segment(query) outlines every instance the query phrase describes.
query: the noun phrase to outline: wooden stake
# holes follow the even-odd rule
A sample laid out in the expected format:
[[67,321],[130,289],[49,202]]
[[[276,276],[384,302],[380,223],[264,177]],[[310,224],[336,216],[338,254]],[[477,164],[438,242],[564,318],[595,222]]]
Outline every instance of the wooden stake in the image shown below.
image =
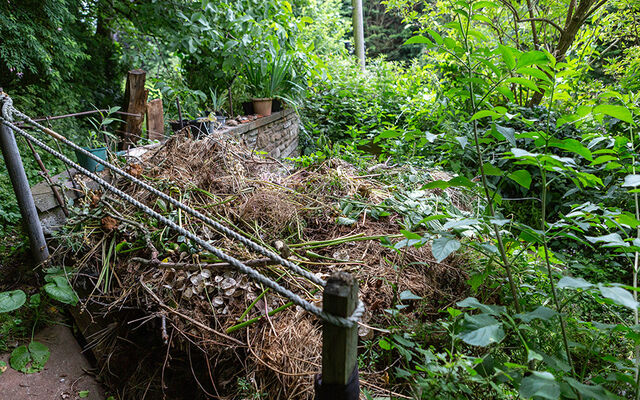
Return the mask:
[[136,115],[131,116],[127,116],[120,129],[121,137],[121,141],[119,144],[119,149],[127,149],[138,142],[142,133],[142,125],[146,109],[148,91],[145,90],[146,72],[141,69],[136,69],[128,72],[125,90],[125,111]]
[[[346,385],[357,366],[357,359],[358,327],[342,328],[324,321],[323,326],[322,371],[322,385]],[[351,274],[344,272],[336,272],[328,280],[323,292],[323,311],[342,317],[349,317],[356,308],[358,301],[358,282]]]
[[163,104],[161,99],[154,99],[147,103],[147,126],[148,138],[151,140],[160,140],[164,139],[164,129],[163,108]]

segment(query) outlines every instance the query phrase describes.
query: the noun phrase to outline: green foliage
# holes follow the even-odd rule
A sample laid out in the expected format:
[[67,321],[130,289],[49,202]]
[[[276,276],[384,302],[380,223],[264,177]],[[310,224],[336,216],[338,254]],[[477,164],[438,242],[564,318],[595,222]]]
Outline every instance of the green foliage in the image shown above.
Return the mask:
[[31,341],[28,346],[24,345],[19,346],[11,352],[10,364],[13,369],[28,374],[40,372],[44,367],[50,356],[49,350],[47,346],[37,341]]

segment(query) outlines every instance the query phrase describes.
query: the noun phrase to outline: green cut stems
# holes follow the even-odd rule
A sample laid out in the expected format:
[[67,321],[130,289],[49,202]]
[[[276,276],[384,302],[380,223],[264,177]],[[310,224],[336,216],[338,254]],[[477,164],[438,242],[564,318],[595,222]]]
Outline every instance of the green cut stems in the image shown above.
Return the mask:
[[368,236],[364,236],[364,232],[356,235],[340,238],[323,241],[312,241],[308,242],[289,245],[290,248],[301,248],[310,249],[326,247],[337,245],[349,242],[361,241],[370,240],[379,240],[385,238],[394,238],[405,237],[401,234],[383,235]]
[[[227,329],[226,332],[228,334],[253,324],[265,317],[262,314],[261,316],[253,318],[244,322],[235,325]],[[267,315],[270,317],[290,307],[295,304],[293,302],[289,302],[271,311]],[[319,289],[314,289],[311,294],[317,293]]]

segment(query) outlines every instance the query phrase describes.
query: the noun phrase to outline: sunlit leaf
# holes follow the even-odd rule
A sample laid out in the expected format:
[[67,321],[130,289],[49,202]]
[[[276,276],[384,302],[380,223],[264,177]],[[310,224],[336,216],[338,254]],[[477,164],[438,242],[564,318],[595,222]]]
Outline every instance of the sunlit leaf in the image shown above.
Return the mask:
[[627,107],[623,106],[606,104],[601,105],[597,106],[593,109],[593,114],[604,114],[618,119],[625,122],[635,125],[632,114]]

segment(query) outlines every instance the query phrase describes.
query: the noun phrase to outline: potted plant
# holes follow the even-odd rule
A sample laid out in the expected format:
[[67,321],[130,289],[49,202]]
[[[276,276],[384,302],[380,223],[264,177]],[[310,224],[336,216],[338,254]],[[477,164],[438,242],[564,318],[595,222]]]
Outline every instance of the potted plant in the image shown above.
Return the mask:
[[[108,139],[115,140],[115,136],[106,130],[108,126],[115,122],[123,122],[110,116],[121,108],[119,107],[110,107],[106,114],[100,111],[101,121],[99,122],[93,118],[88,119],[93,127],[90,131],[85,141],[86,145],[81,147],[102,160],[107,160],[107,151]],[[104,170],[104,165],[99,163],[82,152],[75,150],[75,154],[78,162],[82,167],[92,172],[99,172]]]
[[274,97],[280,96],[288,85],[291,74],[292,60],[289,56],[281,52],[274,56],[270,63],[263,58],[256,62],[246,62],[245,74],[249,85],[255,97],[252,100],[254,113],[266,116],[271,115],[272,109],[272,104]]

